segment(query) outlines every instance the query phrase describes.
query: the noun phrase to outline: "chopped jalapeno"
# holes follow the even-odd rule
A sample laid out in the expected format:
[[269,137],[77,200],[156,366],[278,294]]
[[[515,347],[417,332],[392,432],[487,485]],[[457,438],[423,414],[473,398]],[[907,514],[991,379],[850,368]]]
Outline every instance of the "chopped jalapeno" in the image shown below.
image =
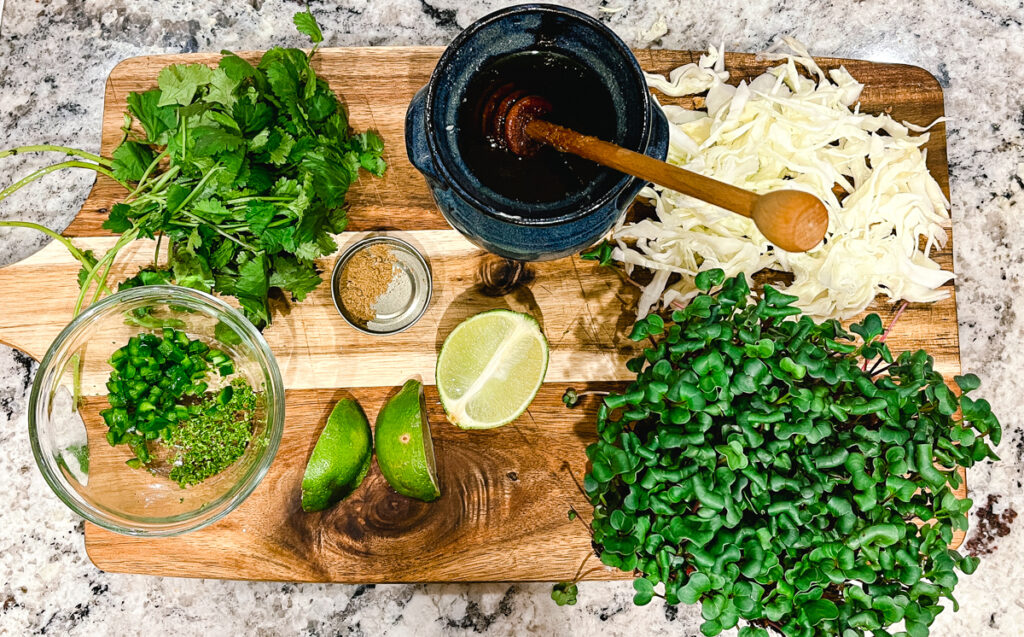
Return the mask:
[[244,379],[237,378],[217,392],[209,392],[208,380],[214,368],[222,378],[236,373],[233,361],[227,353],[208,345],[165,323],[153,328],[160,330],[158,334],[144,333],[132,337],[125,346],[114,352],[109,360],[112,370],[106,385],[110,407],[99,412],[108,428],[106,438],[110,445],[127,444],[135,456],[126,463],[136,469],[152,461],[148,441],[161,441],[176,448],[178,453],[170,476],[183,487],[203,480],[227,467],[242,454],[249,441],[258,396]]

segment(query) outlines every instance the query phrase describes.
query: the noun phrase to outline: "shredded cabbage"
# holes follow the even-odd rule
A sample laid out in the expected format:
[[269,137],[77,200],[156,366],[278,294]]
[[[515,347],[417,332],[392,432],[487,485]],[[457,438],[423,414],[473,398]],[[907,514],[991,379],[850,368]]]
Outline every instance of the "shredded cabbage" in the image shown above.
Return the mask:
[[[954,276],[930,258],[932,250],[946,243],[945,227],[950,223],[949,202],[926,167],[927,128],[897,122],[887,115],[860,114],[857,102],[863,87],[843,67],[824,73],[797,40],[786,38],[763,56],[785,62],[749,82],[730,87],[722,51],[713,47],[698,61],[673,70],[667,78],[648,74],[648,85],[672,97],[706,92],[704,111],[662,106],[670,124],[669,162],[758,193],[785,188],[805,190],[818,196],[828,208],[830,225],[825,242],[808,253],[788,253],[770,245],[749,219],[661,187],[646,187],[640,195],[652,199],[657,217],[619,225],[613,230],[614,256],[630,270],[637,265],[655,272],[642,294],[637,311],[642,318],[659,302],[667,305],[688,300],[697,293],[692,279],[701,269],[722,268],[729,277],[742,272],[749,276],[765,268],[793,273],[794,280],[784,291],[800,298],[796,305],[813,317],[846,319],[861,313],[878,294],[914,302],[932,302],[948,296],[941,287]],[[833,186],[847,194],[841,201],[833,191]],[[669,286],[672,273],[683,275]]]

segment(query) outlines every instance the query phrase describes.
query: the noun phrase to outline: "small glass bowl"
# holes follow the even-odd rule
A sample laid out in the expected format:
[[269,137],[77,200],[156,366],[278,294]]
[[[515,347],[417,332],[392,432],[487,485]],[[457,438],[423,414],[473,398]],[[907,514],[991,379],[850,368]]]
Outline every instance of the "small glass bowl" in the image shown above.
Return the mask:
[[[270,348],[258,330],[236,310],[210,294],[175,286],[145,286],[118,292],[89,307],[60,333],[42,360],[32,388],[29,407],[29,433],[35,459],[47,483],[64,503],[85,519],[108,530],[131,536],[172,536],[204,527],[227,515],[249,496],[265,475],[278,449],[284,425],[284,390],[280,372]],[[111,369],[108,361],[113,353],[137,333],[160,333],[159,328],[145,327],[128,319],[129,313],[140,308],[150,308],[150,317],[181,320],[188,335],[224,351],[233,359],[236,375],[245,378],[256,392],[264,392],[263,408],[255,420],[253,436],[242,457],[222,472],[185,489],[169,478],[170,464],[158,461],[152,470],[131,468],[124,463],[135,456],[126,445],[110,446],[105,437],[107,428],[98,412],[108,406],[106,385]],[[238,343],[229,345],[216,338],[216,324],[222,323],[219,335],[224,339],[225,329],[236,334]],[[76,376],[82,399],[78,410],[72,405]],[[211,383],[219,376],[212,370]]]

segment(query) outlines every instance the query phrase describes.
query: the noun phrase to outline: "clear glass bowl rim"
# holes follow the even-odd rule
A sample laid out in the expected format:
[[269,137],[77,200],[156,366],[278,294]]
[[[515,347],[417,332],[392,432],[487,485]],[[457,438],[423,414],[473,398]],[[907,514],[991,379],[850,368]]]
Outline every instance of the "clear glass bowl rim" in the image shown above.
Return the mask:
[[[285,397],[282,377],[273,353],[260,331],[238,311],[223,301],[205,292],[175,285],[153,285],[131,288],[111,295],[91,305],[63,329],[50,346],[37,369],[30,396],[28,414],[29,436],[34,458],[47,484],[64,504],[86,520],[110,531],[130,536],[165,537],[183,534],[210,525],[226,516],[245,500],[262,481],[277,453],[284,429]],[[44,458],[37,431],[37,417],[46,404],[42,395],[44,380],[55,364],[70,356],[67,350],[74,339],[91,326],[94,319],[112,308],[149,299],[154,301],[208,306],[233,329],[255,345],[257,361],[266,376],[268,403],[268,439],[258,463],[244,476],[236,493],[217,507],[201,510],[190,516],[167,523],[139,523],[127,524],[85,501],[67,487]]]

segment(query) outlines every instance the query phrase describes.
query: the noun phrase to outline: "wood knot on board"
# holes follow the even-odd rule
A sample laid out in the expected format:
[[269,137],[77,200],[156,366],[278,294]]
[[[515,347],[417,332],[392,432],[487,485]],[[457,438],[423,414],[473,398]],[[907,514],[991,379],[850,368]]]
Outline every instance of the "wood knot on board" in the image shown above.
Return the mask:
[[496,297],[505,296],[521,286],[529,284],[534,278],[534,273],[525,262],[493,256],[483,261],[480,267],[481,291],[485,296]]

